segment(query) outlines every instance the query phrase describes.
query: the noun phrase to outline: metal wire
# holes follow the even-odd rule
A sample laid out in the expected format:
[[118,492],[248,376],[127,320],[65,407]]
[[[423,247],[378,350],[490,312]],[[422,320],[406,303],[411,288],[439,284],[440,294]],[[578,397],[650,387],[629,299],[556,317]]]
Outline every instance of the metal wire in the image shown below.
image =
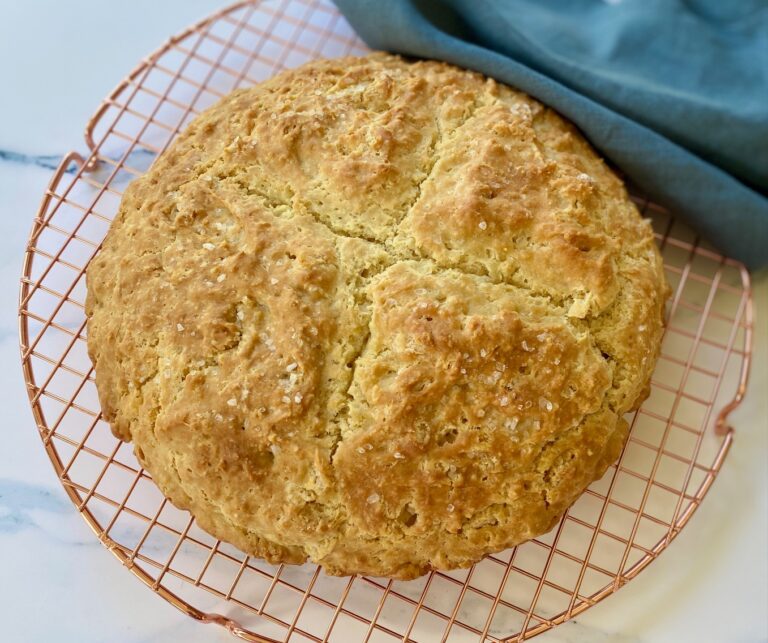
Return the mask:
[[717,253],[661,207],[637,197],[643,215],[652,219],[674,294],[668,313],[668,326],[650,397],[632,418],[629,440],[619,460],[602,479],[591,486],[550,534],[483,560],[468,571],[434,572],[414,582],[388,581],[369,577],[332,578],[313,565],[276,567],[247,556],[199,529],[190,515],[171,506],[140,467],[130,447],[115,439],[101,416],[85,345],[84,270],[101,244],[128,180],[142,173],[192,117],[236,87],[251,85],[281,70],[315,58],[361,53],[367,50],[329,0],[241,2],[198,23],[167,42],[126,77],[95,112],[84,133],[90,156],[66,155],[47,188],[31,232],[24,261],[19,304],[22,364],[34,417],[47,452],[67,494],[105,546],[151,589],[193,618],[222,625],[237,636],[250,641],[521,641],[556,626],[616,591],[657,557],[684,527],[714,481],[731,444],[733,432],[726,418],[742,399],[746,388],[752,341],[752,308],[749,276],[743,265]]

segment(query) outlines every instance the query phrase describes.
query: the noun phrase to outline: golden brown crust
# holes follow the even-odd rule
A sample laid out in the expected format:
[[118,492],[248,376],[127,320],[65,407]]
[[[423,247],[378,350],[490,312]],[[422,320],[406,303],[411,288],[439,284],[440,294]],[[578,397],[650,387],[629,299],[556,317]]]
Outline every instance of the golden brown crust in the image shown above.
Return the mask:
[[131,184],[99,255],[88,268],[88,336],[102,408],[116,435],[133,441],[138,458],[173,502],[192,511],[204,529],[272,562],[318,561],[332,574],[364,573],[409,578],[433,568],[457,568],[546,531],[619,454],[628,428],[622,416],[641,402],[659,349],[667,288],[649,224],[640,218],[620,182],[572,126],[534,100],[476,74],[435,62],[411,62],[379,54],[363,58],[315,62],[229,96],[196,119],[146,175]]

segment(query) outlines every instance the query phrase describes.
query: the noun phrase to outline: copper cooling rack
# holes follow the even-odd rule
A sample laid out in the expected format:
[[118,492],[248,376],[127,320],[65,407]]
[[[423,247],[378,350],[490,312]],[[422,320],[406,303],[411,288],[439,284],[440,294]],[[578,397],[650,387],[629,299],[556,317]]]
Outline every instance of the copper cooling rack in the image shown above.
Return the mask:
[[144,171],[172,138],[199,112],[236,87],[256,83],[280,70],[316,58],[362,53],[367,50],[329,0],[242,2],[219,12],[173,38],[130,73],[98,109],[86,128],[87,156],[68,153],[53,176],[33,226],[24,262],[20,298],[20,335],[23,372],[38,429],[63,488],[104,545],[152,590],[195,619],[221,624],[238,636],[251,641],[493,641],[526,639],[566,621],[617,590],[659,556],[691,518],[716,477],[731,444],[733,432],[726,418],[744,394],[750,357],[752,321],[749,275],[742,265],[715,252],[662,208],[638,198],[644,216],[652,218],[674,294],[668,310],[669,322],[650,397],[632,419],[631,436],[619,461],[579,499],[552,533],[486,559],[466,571],[433,573],[409,583],[365,577],[332,578],[315,566],[271,566],[205,534],[188,514],[171,506],[136,462],[131,447],[115,439],[101,417],[85,343],[84,268],[100,246],[127,182]]

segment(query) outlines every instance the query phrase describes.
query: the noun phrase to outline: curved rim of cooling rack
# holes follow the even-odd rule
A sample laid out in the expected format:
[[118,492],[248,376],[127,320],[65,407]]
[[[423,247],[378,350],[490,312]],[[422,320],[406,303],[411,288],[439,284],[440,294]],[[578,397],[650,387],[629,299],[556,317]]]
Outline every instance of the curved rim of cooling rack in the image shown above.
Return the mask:
[[[130,571],[154,592],[185,614],[201,622],[220,625],[237,637],[255,643],[280,643],[274,639],[256,634],[223,614],[203,612],[156,581],[110,537],[106,535],[100,522],[83,503],[78,490],[63,479],[64,466],[54,445],[36,390],[35,378],[29,354],[25,352],[29,344],[29,319],[25,314],[30,288],[32,263],[38,235],[46,226],[45,215],[55,190],[69,166],[75,164],[76,168],[73,182],[98,167],[97,144],[94,140],[94,130],[116,97],[134,80],[175,44],[226,15],[250,4],[259,4],[259,0],[242,0],[213,13],[170,38],[129,72],[101,103],[86,124],[84,138],[90,152],[86,158],[74,150],[65,154],[50,180],[33,223],[25,250],[19,296],[19,334],[22,369],[33,416],[46,451],[61,484],[73,504],[102,544]],[[746,297],[743,314],[744,339],[738,386],[733,398],[721,408],[714,424],[716,432],[724,437],[710,468],[685,511],[675,521],[673,530],[630,568],[616,576],[615,581],[589,597],[581,597],[561,614],[526,628],[518,634],[501,641],[527,640],[573,618],[617,591],[649,565],[680,533],[700,505],[718,474],[732,444],[734,430],[728,421],[729,415],[742,403],[747,387],[751,363],[753,335],[753,306],[749,272],[742,264],[734,262],[738,267]],[[725,257],[717,255],[721,261],[726,261]]]

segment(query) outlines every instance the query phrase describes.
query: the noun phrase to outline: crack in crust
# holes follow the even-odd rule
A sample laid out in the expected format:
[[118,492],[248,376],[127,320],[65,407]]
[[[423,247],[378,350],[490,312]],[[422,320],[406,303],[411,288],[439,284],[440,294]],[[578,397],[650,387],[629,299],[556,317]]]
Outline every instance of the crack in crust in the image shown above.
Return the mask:
[[130,186],[102,250],[88,269],[89,347],[104,415],[117,435],[135,442],[137,455],[163,490],[214,534],[273,562],[319,561],[331,573],[366,573],[410,578],[433,568],[457,568],[548,530],[578,494],[618,456],[628,429],[621,416],[642,401],[660,342],[666,286],[650,228],[642,222],[619,181],[571,126],[529,98],[475,74],[434,62],[407,63],[396,57],[376,55],[367,58],[316,62],[230,96],[195,120],[146,175]]

